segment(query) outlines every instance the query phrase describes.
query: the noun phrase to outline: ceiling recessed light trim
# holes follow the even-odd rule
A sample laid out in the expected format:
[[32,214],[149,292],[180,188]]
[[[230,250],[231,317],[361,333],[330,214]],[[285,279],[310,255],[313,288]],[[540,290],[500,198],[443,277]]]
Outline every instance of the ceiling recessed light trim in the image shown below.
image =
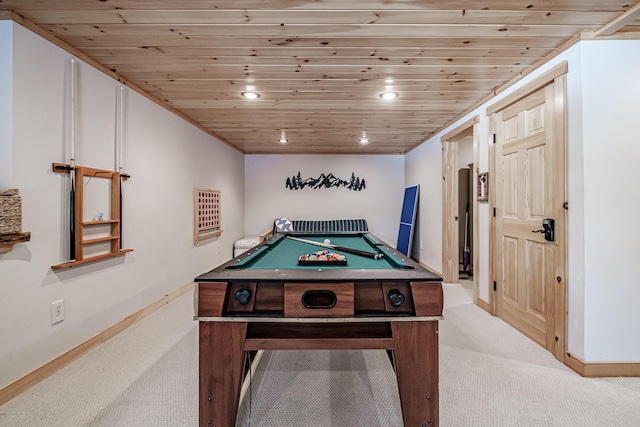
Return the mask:
[[258,99],[260,96],[260,94],[256,92],[252,91],[244,91],[246,92],[242,92],[241,94],[245,99],[252,100]]
[[279,141],[281,144],[285,144],[289,141],[288,140],[286,137],[284,129],[281,133],[281,137],[280,137]]
[[390,91],[381,92],[379,96],[384,100],[386,100],[388,101],[396,99],[399,95],[398,92]]

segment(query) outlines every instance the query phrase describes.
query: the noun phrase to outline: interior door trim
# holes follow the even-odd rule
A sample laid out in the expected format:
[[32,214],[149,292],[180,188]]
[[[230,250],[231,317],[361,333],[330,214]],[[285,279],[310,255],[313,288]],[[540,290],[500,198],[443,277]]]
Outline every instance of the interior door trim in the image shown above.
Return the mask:
[[[457,165],[458,141],[467,136],[473,136],[474,165],[478,165],[478,146],[477,125],[479,121],[479,116],[475,115],[442,136],[441,140],[443,153],[442,162],[443,185],[442,190],[442,225],[443,229],[442,242],[442,274],[444,283],[457,283],[459,278],[459,266],[457,222],[454,218],[457,216],[458,182]],[[474,247],[472,251],[474,255],[473,265],[477,267],[477,225],[473,235]],[[474,303],[477,298],[477,277],[474,273]],[[474,200],[474,218],[477,217],[477,202]],[[473,174],[477,173],[474,169]],[[450,156],[446,156],[448,152]]]

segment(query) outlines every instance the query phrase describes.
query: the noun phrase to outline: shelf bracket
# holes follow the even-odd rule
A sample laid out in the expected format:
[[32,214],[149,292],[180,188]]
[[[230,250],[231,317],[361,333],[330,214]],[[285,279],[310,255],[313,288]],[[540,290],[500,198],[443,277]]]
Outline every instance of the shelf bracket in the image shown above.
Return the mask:
[[31,233],[29,232],[22,232],[20,233],[16,233],[0,235],[0,254],[10,252],[13,248],[15,244],[20,243],[26,242],[30,241],[30,237]]

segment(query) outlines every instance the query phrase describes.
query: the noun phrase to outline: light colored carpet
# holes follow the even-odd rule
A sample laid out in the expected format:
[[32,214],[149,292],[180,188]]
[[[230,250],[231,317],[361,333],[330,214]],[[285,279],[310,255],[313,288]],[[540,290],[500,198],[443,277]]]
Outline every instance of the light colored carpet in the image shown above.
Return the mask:
[[239,411],[238,425],[243,427],[298,426],[318,427],[327,426],[402,426],[402,418],[395,377],[385,351],[279,351],[265,353],[251,382],[251,394],[245,397]]
[[[440,322],[440,426],[568,426],[640,426],[640,378],[617,378],[595,379],[582,378],[555,360],[550,354],[498,319],[491,316],[471,303],[469,284],[445,284],[445,320]],[[193,310],[191,295],[187,294],[174,301],[16,398],[0,407],[0,426],[15,427],[45,425],[54,427],[85,426],[186,426],[197,426],[198,341],[197,323],[192,320]],[[283,351],[265,353],[239,411],[239,426],[301,427],[322,426],[400,426],[400,411],[393,372],[383,351]]]
[[[471,303],[446,307],[445,320],[440,323],[440,392],[441,424],[445,426],[564,426],[568,427],[591,426],[640,426],[640,378],[583,378],[556,360],[552,355],[496,317],[491,316]],[[445,302],[447,294],[460,291],[455,285],[445,285]]]

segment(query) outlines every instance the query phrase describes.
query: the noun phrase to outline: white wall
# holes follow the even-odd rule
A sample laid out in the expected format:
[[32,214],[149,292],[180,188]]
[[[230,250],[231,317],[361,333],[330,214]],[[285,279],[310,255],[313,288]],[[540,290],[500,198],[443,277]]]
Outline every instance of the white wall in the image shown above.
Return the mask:
[[407,186],[420,184],[420,197],[418,218],[420,234],[418,239],[419,255],[419,260],[432,269],[438,272],[442,272],[442,151],[440,143],[433,143],[433,140],[429,140],[411,151],[405,158],[405,181]]
[[583,137],[584,172],[583,179],[585,216],[584,221],[584,358],[591,361],[640,361],[640,311],[637,306],[640,299],[640,279],[636,268],[640,251],[640,192],[638,188],[638,160],[640,156],[640,138],[637,125],[640,113],[640,40],[607,42],[594,41],[582,43],[582,67]]
[[473,157],[473,136],[469,136],[461,139],[458,143],[458,170],[460,169],[469,168],[469,164],[472,164],[474,160]]
[[11,135],[11,119],[12,115],[11,111],[12,89],[11,85],[12,79],[12,42],[13,42],[11,21],[0,21],[0,82],[4,82],[0,87],[0,189],[6,189],[1,185],[10,181],[11,171],[11,158],[12,154],[11,145],[7,143],[10,139]]
[[[404,175],[404,158],[399,155],[369,155],[365,156],[341,155],[246,155],[245,160],[245,228],[248,235],[256,235],[273,227],[274,218],[286,217],[297,220],[350,219],[364,218],[368,221],[369,230],[392,246],[396,245],[405,186]],[[352,191],[346,188],[314,189],[290,190],[285,187],[286,178],[296,175],[299,170],[303,179],[330,173],[341,179],[349,180],[352,174],[365,179],[366,189],[359,191]]]
[[567,127],[568,139],[567,156],[568,198],[569,206],[567,218],[567,232],[568,236],[567,247],[568,256],[567,263],[568,278],[567,303],[568,312],[567,323],[567,347],[570,353],[582,360],[585,360],[584,345],[585,321],[584,292],[585,275],[584,242],[585,229],[584,224],[585,211],[584,202],[584,168],[583,141],[582,62],[581,55],[583,42],[568,50],[569,60],[569,71],[567,77]]
[[[23,230],[31,232],[31,242],[16,245],[13,251],[0,256],[0,388],[21,377],[154,301],[188,283],[196,276],[226,261],[231,255],[233,241],[244,235],[244,158],[241,154],[131,90],[125,90],[124,144],[124,171],[131,174],[131,179],[123,183],[123,247],[135,249],[124,256],[63,270],[51,270],[51,266],[67,260],[68,234],[66,226],[69,176],[51,172],[51,162],[68,162],[68,137],[65,90],[71,55],[18,25],[0,21],[0,35],[9,27],[13,35],[13,79],[0,79],[0,92],[14,91],[10,138],[0,140],[0,153],[13,151],[10,180],[1,175],[0,188],[20,188],[23,205]],[[79,60],[78,67],[78,165],[114,169],[115,102],[117,82]],[[222,190],[222,224],[224,231],[219,239],[193,244],[193,186]],[[60,299],[65,299],[65,321],[50,325],[50,305]],[[0,61],[6,63],[6,52],[3,48]]]

